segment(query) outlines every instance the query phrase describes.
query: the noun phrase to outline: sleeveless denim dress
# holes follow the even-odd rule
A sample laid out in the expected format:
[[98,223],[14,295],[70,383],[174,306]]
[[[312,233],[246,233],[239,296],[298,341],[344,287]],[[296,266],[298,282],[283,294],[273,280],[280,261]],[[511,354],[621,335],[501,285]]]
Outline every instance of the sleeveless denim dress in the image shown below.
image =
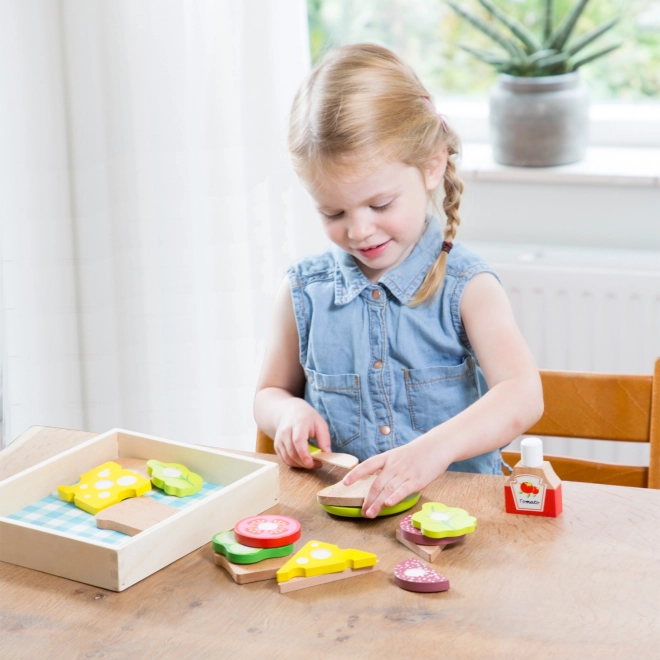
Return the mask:
[[[457,243],[448,255],[446,276],[439,296],[429,304],[416,307],[407,306],[440,251],[442,243],[441,229],[437,220],[429,218],[425,232],[406,260],[373,284],[362,273],[351,256],[335,245],[325,253],[298,261],[288,271],[299,338],[300,361],[306,375],[305,398],[322,416],[329,425],[333,451],[352,453],[362,461],[381,452],[406,444],[467,408],[488,390],[485,379],[472,350],[460,317],[460,300],[466,285],[475,275],[484,272],[495,274],[482,259]],[[501,474],[501,456],[498,449],[472,458],[452,463],[448,469],[453,471]]]

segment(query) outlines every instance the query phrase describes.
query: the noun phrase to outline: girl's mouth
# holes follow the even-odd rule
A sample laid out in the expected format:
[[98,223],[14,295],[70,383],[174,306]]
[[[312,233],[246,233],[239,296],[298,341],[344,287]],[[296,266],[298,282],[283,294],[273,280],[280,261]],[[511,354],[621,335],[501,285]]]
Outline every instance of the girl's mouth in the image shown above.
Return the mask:
[[389,240],[381,244],[365,249],[359,249],[360,254],[364,257],[369,258],[374,258],[380,256],[384,252],[391,241],[391,238]]

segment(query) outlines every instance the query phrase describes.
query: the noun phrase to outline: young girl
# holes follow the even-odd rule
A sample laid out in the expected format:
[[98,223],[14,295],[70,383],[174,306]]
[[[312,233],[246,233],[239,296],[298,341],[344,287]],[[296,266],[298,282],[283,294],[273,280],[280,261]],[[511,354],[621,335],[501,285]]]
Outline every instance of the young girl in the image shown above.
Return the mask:
[[[367,44],[342,47],[330,53],[305,81],[293,102],[288,141],[294,168],[316,203],[323,226],[334,247],[322,255],[303,259],[291,267],[276,296],[272,332],[256,394],[254,412],[259,427],[274,440],[276,453],[290,466],[313,468],[307,440],[313,438],[322,450],[351,453],[363,461],[344,478],[345,485],[380,470],[361,511],[368,517],[420,490],[447,470],[501,474],[500,449],[537,422],[543,411],[541,383],[534,360],[514,321],[509,302],[494,272],[476,255],[454,241],[460,221],[458,212],[462,188],[454,162],[459,150],[458,138],[435,109],[426,90],[411,69],[386,48]],[[444,227],[426,211],[433,200],[444,209]]]

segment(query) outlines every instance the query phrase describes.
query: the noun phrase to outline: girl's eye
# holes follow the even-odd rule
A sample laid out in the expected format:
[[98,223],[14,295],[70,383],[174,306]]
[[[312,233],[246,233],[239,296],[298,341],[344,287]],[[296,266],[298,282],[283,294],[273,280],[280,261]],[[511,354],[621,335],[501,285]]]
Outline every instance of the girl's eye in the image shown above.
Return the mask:
[[386,210],[391,204],[392,202],[390,201],[383,205],[379,206],[371,206],[371,209],[377,212],[382,212]]
[[329,220],[333,220],[338,219],[343,215],[343,211],[330,215],[324,213],[325,218]]

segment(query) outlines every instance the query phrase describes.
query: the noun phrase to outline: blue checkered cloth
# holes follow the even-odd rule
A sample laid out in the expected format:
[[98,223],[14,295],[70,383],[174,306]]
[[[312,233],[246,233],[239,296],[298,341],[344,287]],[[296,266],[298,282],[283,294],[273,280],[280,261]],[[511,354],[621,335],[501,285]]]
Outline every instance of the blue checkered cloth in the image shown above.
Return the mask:
[[[117,531],[100,529],[96,527],[95,516],[79,508],[71,502],[66,502],[54,493],[6,517],[45,529],[64,532],[82,539],[87,539],[116,547],[129,541],[132,537]],[[162,491],[154,487],[142,497],[150,497],[159,502],[180,509],[184,509],[194,503],[204,499],[223,487],[204,482],[202,489],[193,495],[180,498],[167,495]]]

